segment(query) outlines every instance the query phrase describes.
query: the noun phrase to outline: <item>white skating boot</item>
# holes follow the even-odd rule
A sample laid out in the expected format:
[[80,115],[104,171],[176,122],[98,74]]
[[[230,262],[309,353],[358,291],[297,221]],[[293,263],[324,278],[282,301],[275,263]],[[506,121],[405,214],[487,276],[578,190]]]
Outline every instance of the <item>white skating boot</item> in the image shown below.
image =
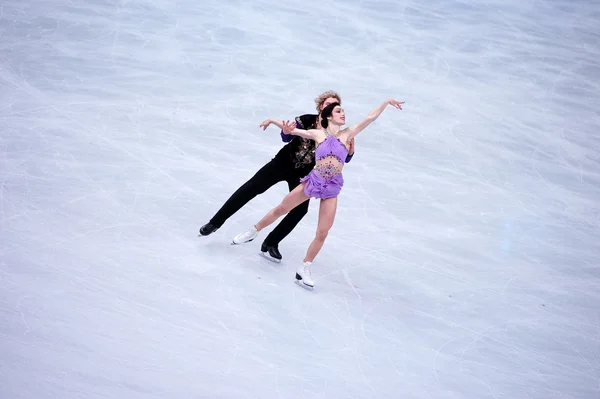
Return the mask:
[[233,244],[237,245],[249,242],[255,239],[258,234],[258,232],[255,227],[256,226],[252,226],[250,229],[243,233],[236,235],[233,239],[232,245]]
[[301,283],[306,286],[312,288],[314,287],[314,282],[311,275],[310,268],[312,264],[312,262],[304,262],[303,265],[298,268],[296,274],[296,279],[298,283],[302,282]]

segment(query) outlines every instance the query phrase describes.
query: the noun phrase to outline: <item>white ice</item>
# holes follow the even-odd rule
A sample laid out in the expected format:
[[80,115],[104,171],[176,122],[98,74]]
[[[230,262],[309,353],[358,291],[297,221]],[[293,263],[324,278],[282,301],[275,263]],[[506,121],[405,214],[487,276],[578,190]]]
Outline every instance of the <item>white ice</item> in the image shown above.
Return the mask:
[[[590,1],[308,1],[122,0],[59,1],[9,0],[0,4],[0,399],[129,398],[400,398],[505,399],[600,398],[600,5]],[[247,246],[229,246],[232,237],[257,221],[288,192],[283,182],[248,204],[211,237],[198,237],[198,230],[243,182],[283,147],[276,127],[263,132],[257,125],[267,117],[287,118],[314,111],[313,97],[330,88],[341,92],[349,123],[356,122],[387,97],[406,101],[403,112],[391,108],[356,139],[356,155],[347,167],[335,225],[314,266],[315,291],[311,292],[294,285],[294,274],[315,231],[319,203],[312,201],[309,214],[280,247],[285,260],[279,266],[257,256],[264,234]]]

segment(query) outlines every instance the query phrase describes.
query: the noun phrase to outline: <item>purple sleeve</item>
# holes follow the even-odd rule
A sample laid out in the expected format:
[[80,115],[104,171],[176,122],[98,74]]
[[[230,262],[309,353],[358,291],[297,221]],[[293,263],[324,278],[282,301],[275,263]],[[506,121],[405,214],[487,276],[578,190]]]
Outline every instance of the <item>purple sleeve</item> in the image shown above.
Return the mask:
[[[280,134],[283,142],[289,142],[293,139],[294,135],[290,134],[291,135],[287,135],[281,130]],[[297,120],[296,123],[296,128],[300,129],[301,127]]]
[[354,154],[350,155],[347,155],[345,163],[349,163],[351,161]]

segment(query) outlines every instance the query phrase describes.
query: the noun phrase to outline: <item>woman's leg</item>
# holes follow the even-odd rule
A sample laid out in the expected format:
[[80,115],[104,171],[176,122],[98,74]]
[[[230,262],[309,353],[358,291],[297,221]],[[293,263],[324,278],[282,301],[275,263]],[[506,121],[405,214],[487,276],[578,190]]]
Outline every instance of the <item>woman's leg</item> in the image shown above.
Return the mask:
[[321,200],[320,204],[317,231],[315,237],[309,246],[303,262],[312,262],[321,249],[332,226],[335,218],[337,206],[337,197]]
[[304,192],[305,182],[304,182],[299,185],[286,196],[279,205],[269,211],[255,226],[256,230],[260,231],[274,222],[280,217],[288,213],[309,198]]
[[303,265],[298,268],[296,272],[296,280],[309,287],[314,287],[314,282],[312,279],[310,268],[314,259],[321,249],[334,221],[337,207],[337,197],[326,199],[320,201],[318,225],[316,235],[309,247],[305,256]]
[[268,212],[260,221],[245,232],[242,233],[235,236],[232,243],[237,245],[253,241],[261,230],[274,222],[281,216],[289,212],[297,206],[305,201],[309,198],[304,192],[304,187],[307,183],[302,183],[286,196],[280,204]]

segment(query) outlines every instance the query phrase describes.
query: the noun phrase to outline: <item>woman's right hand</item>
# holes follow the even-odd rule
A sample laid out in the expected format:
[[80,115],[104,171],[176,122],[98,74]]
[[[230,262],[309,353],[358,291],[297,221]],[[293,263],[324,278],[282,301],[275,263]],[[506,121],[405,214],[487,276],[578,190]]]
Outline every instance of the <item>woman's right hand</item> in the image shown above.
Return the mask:
[[271,119],[266,119],[268,120],[263,121],[259,126],[263,128],[263,131],[267,129],[268,126],[272,123]]
[[288,135],[292,133],[296,128],[296,123],[288,120],[288,121],[283,122],[283,126],[282,131],[283,129],[284,134]]

